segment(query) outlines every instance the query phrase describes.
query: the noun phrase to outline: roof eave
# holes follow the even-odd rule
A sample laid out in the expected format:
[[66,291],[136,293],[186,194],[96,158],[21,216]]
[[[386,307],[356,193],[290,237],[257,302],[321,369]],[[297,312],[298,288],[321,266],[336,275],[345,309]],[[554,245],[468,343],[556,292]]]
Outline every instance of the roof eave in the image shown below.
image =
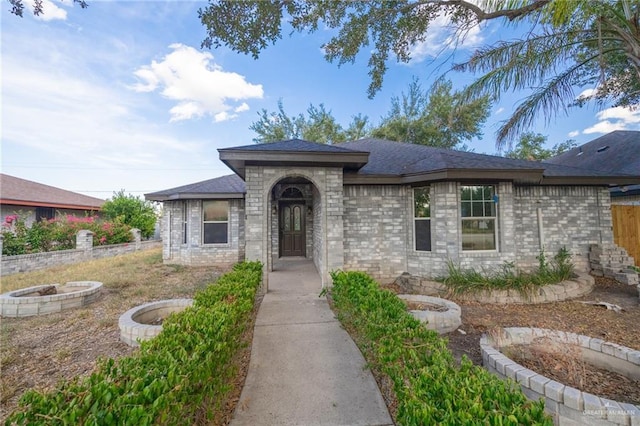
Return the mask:
[[233,193],[187,193],[165,194],[145,194],[145,198],[150,201],[156,201],[160,202],[169,201],[188,200],[199,199],[245,199],[245,193],[239,193],[235,192]]
[[96,206],[73,204],[42,202],[21,200],[9,199],[0,199],[0,205],[12,205],[32,207],[47,207],[61,209],[97,211],[101,210],[101,206]]
[[421,182],[438,181],[512,181],[516,183],[539,183],[542,179],[543,173],[542,169],[517,170],[499,169],[442,169],[424,173],[419,173],[403,175],[402,182],[412,184]]
[[623,176],[545,176],[541,183],[543,185],[583,185],[606,186],[616,186],[625,185],[640,184],[640,177],[635,177],[631,176],[627,177]]
[[280,166],[292,165],[311,166],[327,166],[342,167],[348,169],[358,170],[368,162],[369,152],[314,152],[302,151],[298,152],[284,151],[251,151],[235,150],[232,148],[225,149],[218,149],[220,160],[224,163],[239,176],[244,179],[245,175],[246,165],[265,165],[276,164]]

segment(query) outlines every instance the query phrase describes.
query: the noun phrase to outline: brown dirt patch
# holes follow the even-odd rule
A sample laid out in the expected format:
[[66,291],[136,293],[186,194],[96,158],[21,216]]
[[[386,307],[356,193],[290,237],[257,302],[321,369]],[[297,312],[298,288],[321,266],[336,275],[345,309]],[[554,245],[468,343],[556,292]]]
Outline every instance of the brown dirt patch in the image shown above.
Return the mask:
[[[462,307],[462,325],[458,330],[444,335],[448,340],[448,345],[455,358],[459,360],[466,355],[474,364],[483,365],[479,342],[483,333],[502,327],[537,327],[571,332],[601,339],[635,349],[640,351],[640,341],[637,337],[637,328],[640,323],[640,307],[637,287],[621,284],[612,279],[595,276],[595,286],[591,293],[581,298],[568,301],[534,305],[510,305],[484,304],[454,300]],[[589,377],[584,379],[597,383],[593,393],[615,396],[625,393],[627,398],[618,397],[619,402],[628,400],[631,395],[636,404],[640,386],[638,382],[627,379],[621,380],[613,373],[606,371],[598,371],[589,365]],[[394,409],[396,404],[392,390],[392,383],[385,382],[386,377],[375,377],[390,408]],[[576,369],[575,358],[567,356],[555,363],[546,363],[548,368],[558,371]],[[624,310],[618,313],[600,306],[578,303],[582,301],[603,301],[621,306]],[[387,284],[382,286],[398,294],[405,293],[400,287],[394,284]]]
[[548,349],[553,346],[544,339],[533,340],[532,345],[514,345],[504,349],[504,354],[521,365],[546,377],[564,384],[595,395],[620,402],[640,405],[640,381],[631,379],[623,375],[594,366],[581,359],[580,347],[576,345],[567,345],[562,347],[561,351]]
[[[465,355],[478,365],[482,362],[479,346],[479,340],[482,334],[490,330],[501,327],[537,327],[571,332],[601,339],[635,349],[640,350],[640,341],[637,337],[637,327],[640,322],[640,306],[638,302],[638,291],[636,286],[623,285],[609,278],[597,277],[594,289],[591,293],[583,297],[569,301],[534,305],[511,305],[481,304],[474,302],[456,301],[462,307],[462,325],[459,329],[467,334],[455,331],[446,335],[449,340],[449,347],[457,358]],[[582,301],[603,301],[619,305],[625,310],[619,313],[597,306],[578,303]]]
[[[160,249],[155,249],[131,254],[13,276],[2,277],[2,292],[50,282],[61,282],[87,280],[104,282],[98,301],[85,307],[43,316],[22,318],[2,318],[0,337],[0,424],[15,407],[20,397],[28,389],[52,390],[59,381],[91,374],[98,358],[117,358],[130,354],[136,350],[119,341],[118,318],[126,311],[134,306],[153,301],[174,298],[190,298],[199,289],[214,281],[223,271],[208,267],[190,267],[163,264]],[[239,365],[249,361],[245,352],[245,359]]]
[[409,310],[417,310],[439,312],[444,312],[448,311],[448,307],[425,302],[421,302],[409,301],[406,300],[404,301],[407,306]]

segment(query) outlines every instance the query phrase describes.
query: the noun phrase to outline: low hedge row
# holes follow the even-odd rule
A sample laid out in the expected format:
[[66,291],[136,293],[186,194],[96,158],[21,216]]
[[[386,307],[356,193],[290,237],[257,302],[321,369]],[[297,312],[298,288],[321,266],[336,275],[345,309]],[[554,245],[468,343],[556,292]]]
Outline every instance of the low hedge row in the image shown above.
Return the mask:
[[168,317],[163,323],[163,330],[156,338],[142,343],[138,352],[131,356],[101,361],[91,377],[62,383],[56,390],[46,393],[31,390],[22,397],[19,408],[7,419],[6,424],[56,424],[65,425],[86,424],[115,425],[186,424],[203,423],[214,418],[227,398],[232,378],[237,372],[232,359],[243,344],[241,337],[250,321],[257,289],[261,281],[262,267],[259,262],[245,262],[235,266],[232,271],[222,276],[215,283],[195,294],[193,306]]
[[544,413],[544,402],[529,402],[522,392],[512,383],[504,382],[480,367],[474,365],[466,358],[458,365],[447,347],[447,343],[434,332],[425,328],[407,312],[405,304],[390,291],[381,289],[373,279],[361,272],[333,272],[332,276],[334,285],[331,293],[340,321],[352,331],[370,366],[390,379],[397,399],[396,423],[404,425],[451,424],[514,425],[523,424],[538,424],[553,425],[552,421]]

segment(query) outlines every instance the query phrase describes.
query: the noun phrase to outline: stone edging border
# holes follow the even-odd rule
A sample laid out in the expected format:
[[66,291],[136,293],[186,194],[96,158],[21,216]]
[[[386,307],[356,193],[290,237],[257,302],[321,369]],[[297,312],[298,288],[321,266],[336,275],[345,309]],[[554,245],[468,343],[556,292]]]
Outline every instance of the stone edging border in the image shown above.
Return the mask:
[[20,296],[31,293],[51,285],[49,284],[34,286],[13,291],[6,293],[0,295],[0,315],[4,317],[24,317],[40,315],[59,312],[69,309],[83,306],[94,302],[98,297],[103,283],[95,281],[76,281],[72,282],[68,282],[62,286],[59,284],[53,284],[57,289],[61,287],[89,287],[82,290],[72,292],[60,293],[42,296]]
[[173,308],[174,312],[193,305],[193,299],[168,299],[152,302],[137,306],[129,310],[120,316],[118,323],[120,331],[120,340],[130,346],[136,347],[139,346],[139,341],[151,339],[159,334],[162,329],[162,325],[154,325],[139,323],[132,318],[136,317],[150,311],[165,308]]
[[[537,294],[523,295],[516,290],[504,290],[482,291],[461,295],[456,295],[454,300],[465,301],[471,301],[480,303],[501,304],[540,304],[567,300],[584,296],[592,291],[595,281],[593,277],[583,272],[576,272],[576,277],[557,284],[553,284],[540,287]],[[443,283],[404,274],[396,279],[395,283],[404,289],[429,296],[444,295],[448,294],[448,289]]]
[[447,307],[446,311],[442,312],[423,310],[410,310],[409,312],[417,319],[426,323],[426,328],[434,330],[440,334],[448,333],[457,329],[461,324],[461,309],[459,305],[449,300],[437,297],[407,294],[397,294],[399,298],[406,301],[420,302]]
[[[528,398],[534,400],[544,398],[546,411],[556,416],[556,424],[560,424],[619,425],[640,425],[640,407],[603,398],[579,390],[550,379],[524,367],[507,357],[494,347],[496,343],[493,338],[485,334],[481,337],[480,344],[484,368],[502,378],[510,378],[520,384],[523,391]],[[504,328],[499,343],[504,343],[500,347],[516,344],[526,344],[536,338],[547,337],[561,342],[579,345],[583,351],[593,351],[600,357],[637,366],[640,375],[640,351],[635,350],[599,339],[573,333],[544,329],[523,327],[519,328]]]

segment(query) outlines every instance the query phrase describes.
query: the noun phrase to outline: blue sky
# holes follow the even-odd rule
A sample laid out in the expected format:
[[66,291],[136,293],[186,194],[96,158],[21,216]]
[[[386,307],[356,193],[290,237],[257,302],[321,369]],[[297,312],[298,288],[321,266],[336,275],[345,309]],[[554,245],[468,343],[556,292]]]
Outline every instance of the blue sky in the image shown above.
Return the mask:
[[[217,148],[251,144],[255,134],[248,129],[261,109],[275,111],[281,98],[288,115],[303,113],[310,104],[324,104],[344,127],[360,112],[375,122],[389,110],[391,96],[399,95],[416,75],[427,88],[438,74],[432,59],[448,36],[445,27],[435,30],[424,44],[414,47],[414,60],[409,64],[390,64],[382,90],[372,99],[368,99],[367,51],[355,63],[339,67],[324,60],[320,46],[330,33],[284,35],[282,41],[264,51],[258,61],[226,49],[200,50],[205,31],[197,17],[197,9],[207,5],[203,2],[170,1],[91,1],[87,10],[65,2],[45,0],[45,14],[37,19],[26,8],[24,19],[10,14],[8,2],[1,2],[2,62],[2,173],[106,199],[119,189],[137,195],[204,180],[231,173],[218,159]],[[640,129],[640,113],[619,109],[598,110],[587,107],[560,116],[546,127],[542,121],[530,130],[548,135],[549,145],[571,138],[583,143],[616,129]],[[495,153],[493,136],[499,123],[524,95],[516,93],[505,95],[499,104],[494,105],[482,138],[469,144],[476,152]],[[510,31],[495,23],[473,31],[454,55],[461,61],[472,49]],[[460,87],[473,76],[453,73],[454,86]]]

